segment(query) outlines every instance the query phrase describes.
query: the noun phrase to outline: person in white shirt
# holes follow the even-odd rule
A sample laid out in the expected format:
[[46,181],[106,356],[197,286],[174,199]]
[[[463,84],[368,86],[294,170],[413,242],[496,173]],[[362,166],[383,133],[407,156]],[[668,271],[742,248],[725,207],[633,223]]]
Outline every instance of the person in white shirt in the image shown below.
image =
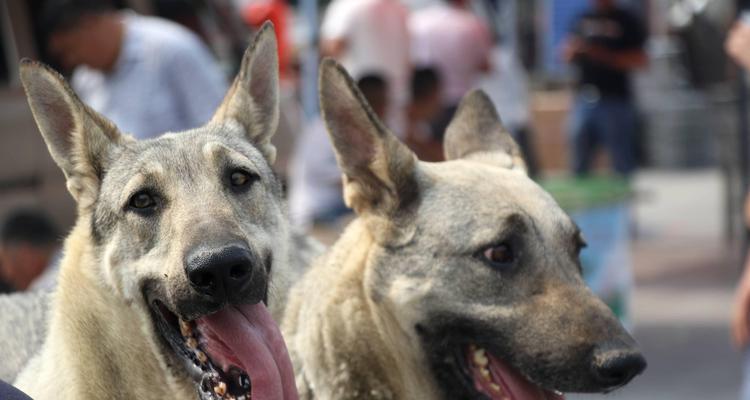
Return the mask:
[[[337,164],[332,144],[323,121],[319,118],[313,122],[296,143],[290,165],[289,200],[290,216],[294,227],[300,231],[309,230],[314,224],[333,222],[339,217],[349,212],[343,201],[341,171]],[[388,84],[382,77],[377,75],[368,75],[359,79],[358,86],[378,117],[383,118],[388,107]]]
[[108,0],[48,0],[42,11],[42,24],[47,30],[47,39],[49,53],[63,69],[72,72],[71,85],[84,102],[110,119],[123,130],[141,139],[149,138],[168,131],[180,131],[200,126],[209,120],[227,90],[226,78],[206,46],[199,37],[180,25],[160,18],[142,16],[134,13],[117,11]]
[[443,87],[443,102],[444,112],[434,129],[441,136],[462,97],[474,87],[481,74],[490,69],[490,52],[492,44],[491,34],[483,20],[469,10],[466,0],[448,0],[417,11],[409,18],[409,28],[411,36],[411,52],[413,63],[419,67],[434,67],[439,74]]
[[408,102],[409,81],[411,69],[409,52],[408,9],[397,0],[333,0],[326,11],[321,27],[321,55],[336,58],[356,81],[366,75],[375,74],[382,76],[389,84],[389,108],[386,121],[389,126],[397,135],[402,136],[405,129],[404,109]]

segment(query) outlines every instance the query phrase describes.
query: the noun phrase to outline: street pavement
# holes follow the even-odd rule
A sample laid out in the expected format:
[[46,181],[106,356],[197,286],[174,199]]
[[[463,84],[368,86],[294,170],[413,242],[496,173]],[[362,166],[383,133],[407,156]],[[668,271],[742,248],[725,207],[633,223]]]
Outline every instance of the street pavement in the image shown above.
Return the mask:
[[569,395],[568,399],[659,400],[730,400],[737,399],[741,374],[741,355],[730,346],[728,328],[733,290],[739,271],[736,254],[727,246],[722,225],[724,200],[721,176],[717,170],[686,172],[642,172],[635,178],[635,185],[638,195],[634,207],[636,237],[633,243],[633,260],[636,284],[632,304],[634,333],[649,363],[646,372],[624,388],[607,395]]

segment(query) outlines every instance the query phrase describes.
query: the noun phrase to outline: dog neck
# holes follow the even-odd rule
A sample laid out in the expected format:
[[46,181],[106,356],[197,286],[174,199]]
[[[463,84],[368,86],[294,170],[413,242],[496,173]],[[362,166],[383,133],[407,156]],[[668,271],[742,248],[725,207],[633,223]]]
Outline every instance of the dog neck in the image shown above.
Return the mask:
[[[301,397],[348,399],[362,398],[385,399],[437,398],[430,390],[436,386],[427,374],[426,364],[419,361],[422,357],[417,343],[398,325],[390,307],[380,301],[375,301],[368,285],[368,268],[372,251],[377,245],[361,220],[354,220],[327,255],[320,259],[303,281],[292,292],[284,326],[284,331],[298,376]],[[321,283],[319,276],[327,280]]]
[[89,234],[90,224],[82,218],[66,241],[57,290],[53,296],[52,312],[49,330],[41,354],[34,359],[19,377],[17,385],[35,399],[162,399],[195,397],[195,392],[186,384],[181,384],[169,373],[170,369],[161,357],[156,346],[146,334],[145,324],[150,324],[145,305],[127,304],[113,297],[95,273],[93,266],[99,260]]

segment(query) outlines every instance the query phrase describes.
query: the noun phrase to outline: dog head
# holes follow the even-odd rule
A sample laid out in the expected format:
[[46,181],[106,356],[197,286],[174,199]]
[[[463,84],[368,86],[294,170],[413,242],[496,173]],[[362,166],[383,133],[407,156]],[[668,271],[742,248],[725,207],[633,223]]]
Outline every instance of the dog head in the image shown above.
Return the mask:
[[63,169],[69,190],[78,203],[79,223],[86,228],[99,267],[92,275],[118,301],[141,310],[148,335],[149,342],[163,365],[172,365],[175,376],[193,380],[201,399],[224,398],[225,393],[240,399],[249,398],[250,392],[260,397],[289,398],[295,391],[291,368],[280,334],[265,305],[269,295],[270,277],[275,264],[285,264],[287,232],[281,185],[270,168],[276,153],[269,141],[276,129],[279,115],[277,49],[272,25],[265,25],[243,58],[240,72],[212,120],[203,127],[139,142],[121,133],[112,123],[79,101],[61,77],[46,66],[27,60],[22,63],[21,74],[33,114],[55,161]]
[[517,146],[502,126],[493,106],[485,94],[476,90],[465,97],[447,131],[445,142],[446,163],[422,163],[380,123],[344,69],[327,59],[321,69],[321,106],[344,177],[344,197],[366,226],[376,244],[367,257],[364,286],[372,302],[391,313],[399,326],[394,332],[404,332],[446,398],[539,399],[561,398],[560,392],[606,392],[622,386],[645,368],[645,362],[634,342],[609,309],[591,293],[582,280],[579,252],[585,244],[576,225],[547,193],[528,177]]

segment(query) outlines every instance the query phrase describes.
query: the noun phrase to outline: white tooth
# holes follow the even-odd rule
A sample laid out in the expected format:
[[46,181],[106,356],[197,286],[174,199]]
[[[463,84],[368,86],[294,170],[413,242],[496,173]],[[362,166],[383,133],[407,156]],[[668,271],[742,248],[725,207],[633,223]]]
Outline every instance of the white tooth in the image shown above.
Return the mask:
[[180,319],[179,321],[179,325],[181,333],[184,337],[187,337],[192,335],[192,326],[187,322]]
[[485,353],[485,350],[481,348],[473,352],[473,360],[475,364],[481,367],[485,366],[488,364],[488,360]]
[[200,351],[195,352],[196,356],[201,363],[205,363],[208,359],[205,353],[204,353]]
[[503,392],[501,387],[497,384],[493,382],[494,383],[490,383],[490,387],[494,392],[501,393]]
[[218,385],[213,388],[215,393],[220,396],[224,396],[224,395],[226,392],[227,388],[226,383],[222,382],[219,382]]
[[555,395],[562,396],[563,394],[562,392],[557,390],[553,390],[553,392]]
[[480,374],[485,380],[489,381],[490,379],[490,371],[486,368],[482,367],[480,370]]
[[198,347],[198,343],[196,339],[191,337],[186,340],[186,344],[188,348],[192,349],[196,349]]

